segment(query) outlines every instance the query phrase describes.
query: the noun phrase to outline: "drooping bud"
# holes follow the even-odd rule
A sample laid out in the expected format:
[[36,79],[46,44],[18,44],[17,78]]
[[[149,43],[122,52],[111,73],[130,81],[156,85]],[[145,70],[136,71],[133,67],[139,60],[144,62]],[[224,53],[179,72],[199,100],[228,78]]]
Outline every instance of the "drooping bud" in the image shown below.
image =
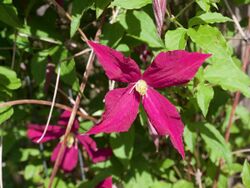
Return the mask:
[[165,17],[166,9],[166,0],[153,0],[153,9],[156,21],[157,29],[158,32],[161,37],[163,25]]

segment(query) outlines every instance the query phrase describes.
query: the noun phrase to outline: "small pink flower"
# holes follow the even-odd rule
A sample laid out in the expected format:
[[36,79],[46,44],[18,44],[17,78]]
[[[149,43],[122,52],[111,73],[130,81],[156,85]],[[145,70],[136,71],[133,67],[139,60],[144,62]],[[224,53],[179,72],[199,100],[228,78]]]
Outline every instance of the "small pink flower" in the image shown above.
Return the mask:
[[140,102],[140,98],[142,98],[142,104],[150,122],[155,131],[158,135],[169,135],[171,142],[184,159],[184,148],[182,138],[184,127],[179,114],[174,105],[170,103],[167,99],[155,90],[154,88],[163,88],[186,83],[192,79],[202,64],[210,55],[195,52],[191,53],[186,51],[180,50],[164,52],[159,53],[152,63],[142,75],[141,72],[135,61],[130,58],[124,57],[121,53],[106,46],[89,41],[90,44],[97,56],[100,63],[109,79],[115,81],[128,83],[127,88],[120,88],[109,91],[105,97],[105,111],[103,115],[102,120],[98,125],[92,127],[86,134],[95,134],[103,132],[107,133],[128,131],[131,125],[136,118],[138,111]]
[[[76,167],[78,160],[78,142],[81,143],[94,163],[100,162],[106,160],[112,153],[111,149],[98,149],[96,145],[95,141],[88,136],[78,134],[79,124],[78,120],[75,120],[72,127],[71,132],[68,136],[67,141],[67,146],[63,155],[62,161],[60,166],[63,170],[67,172],[72,171]],[[47,132],[45,137],[42,139],[41,143],[60,138],[61,140],[54,149],[51,158],[52,163],[56,160],[59,150],[61,146],[61,142],[66,129],[67,124],[71,113],[65,110],[61,115],[57,124],[58,125],[50,125]],[[28,129],[27,135],[33,142],[37,143],[37,141],[41,136],[45,127],[37,124],[29,124]]]
[[97,188],[112,188],[113,184],[112,181],[112,177],[110,177],[112,176],[108,177],[101,182],[95,187]]

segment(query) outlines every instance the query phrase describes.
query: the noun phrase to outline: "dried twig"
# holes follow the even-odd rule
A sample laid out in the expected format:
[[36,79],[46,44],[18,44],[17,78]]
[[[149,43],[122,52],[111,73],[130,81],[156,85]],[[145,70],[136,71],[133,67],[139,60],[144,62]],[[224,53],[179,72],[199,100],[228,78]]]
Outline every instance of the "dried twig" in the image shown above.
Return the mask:
[[46,133],[49,126],[50,121],[52,116],[52,114],[55,104],[55,102],[57,94],[58,88],[60,77],[61,67],[60,69],[60,64],[58,64],[58,71],[56,81],[55,90],[54,88],[54,93],[52,101],[52,105],[51,105],[49,114],[47,120],[45,127],[45,128],[42,135],[41,136],[37,141],[37,143],[40,143],[41,141],[44,137]]
[[224,0],[224,2],[231,15],[234,22],[240,34],[246,42],[249,42],[250,40],[245,33],[240,25],[240,24],[236,16],[232,10],[229,4],[228,0]]

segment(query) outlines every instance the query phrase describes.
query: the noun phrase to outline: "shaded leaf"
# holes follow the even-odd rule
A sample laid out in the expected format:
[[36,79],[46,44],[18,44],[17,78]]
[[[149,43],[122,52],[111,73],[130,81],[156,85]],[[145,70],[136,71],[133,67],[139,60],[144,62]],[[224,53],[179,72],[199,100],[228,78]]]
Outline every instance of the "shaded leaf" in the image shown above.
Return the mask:
[[129,35],[135,38],[145,42],[151,47],[159,48],[164,47],[164,45],[156,30],[154,22],[148,14],[142,11],[128,11],[127,14],[120,17],[120,22],[122,26],[126,29]]
[[120,160],[123,165],[127,167],[129,165],[130,161],[131,157],[132,158],[135,135],[135,131],[133,127],[133,125],[128,132],[117,134],[112,134],[110,138],[110,141],[111,147],[115,156]]
[[0,21],[1,21],[10,26],[17,28],[22,26],[20,21],[17,15],[17,13],[14,6],[11,4],[6,4],[0,3]]

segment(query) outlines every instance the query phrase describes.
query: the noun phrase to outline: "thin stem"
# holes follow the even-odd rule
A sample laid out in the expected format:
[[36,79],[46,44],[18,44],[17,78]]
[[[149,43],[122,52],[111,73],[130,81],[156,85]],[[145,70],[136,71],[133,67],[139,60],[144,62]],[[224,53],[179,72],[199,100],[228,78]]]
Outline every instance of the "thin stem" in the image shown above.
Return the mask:
[[249,39],[245,33],[240,25],[240,24],[236,16],[232,10],[229,4],[228,0],[224,0],[224,2],[231,15],[234,22],[236,26],[239,31],[240,35],[243,37],[246,42],[249,42]]
[[75,104],[71,113],[67,127],[63,138],[64,138],[63,140],[57,156],[55,164],[53,168],[52,173],[50,177],[49,188],[51,188],[53,184],[54,179],[61,163],[63,155],[62,154],[64,153],[66,145],[67,138],[71,130],[76,114],[78,108],[80,103],[82,93],[84,92],[85,88],[88,78],[89,74],[91,70],[94,59],[94,55],[93,51],[92,51],[89,57],[89,59],[86,67],[86,71],[85,71],[83,76],[83,80],[80,86],[80,90],[75,101]]
[[78,151],[79,159],[80,169],[82,181],[84,181],[86,179],[84,171],[84,164],[82,155],[81,150]]
[[177,18],[185,12],[195,1],[196,0],[194,0],[190,1],[178,14],[174,17]]
[[17,35],[17,31],[15,31],[14,35],[13,50],[12,56],[11,69],[13,69],[15,64],[16,54],[16,45]]
[[232,153],[232,154],[237,155],[241,154],[242,153],[250,153],[250,148],[246,148],[246,149],[237,150],[233,152]]
[[48,174],[48,170],[46,161],[44,157],[44,148],[43,143],[40,143],[39,146],[40,152],[41,150],[41,155],[43,163],[44,171],[45,171],[45,175],[47,178]]
[[54,92],[53,99],[52,98],[52,103],[48,117],[45,127],[45,128],[42,135],[41,136],[37,141],[37,143],[40,143],[42,139],[43,139],[46,134],[47,130],[49,126],[53,111],[55,104],[57,94],[58,88],[60,77],[61,67],[60,69],[60,64],[58,64],[58,71],[56,81]]
[[[19,100],[11,101],[0,103],[0,108],[11,106],[27,104],[35,104],[40,105],[51,106],[52,104],[52,102],[50,101],[41,100],[31,99],[23,99]],[[97,119],[91,116],[83,114],[83,113],[79,111],[76,113],[84,119],[87,119],[94,122],[97,122]],[[58,103],[55,103],[55,107],[59,108],[63,110],[71,111],[74,110],[70,107],[69,107],[66,105]]]

